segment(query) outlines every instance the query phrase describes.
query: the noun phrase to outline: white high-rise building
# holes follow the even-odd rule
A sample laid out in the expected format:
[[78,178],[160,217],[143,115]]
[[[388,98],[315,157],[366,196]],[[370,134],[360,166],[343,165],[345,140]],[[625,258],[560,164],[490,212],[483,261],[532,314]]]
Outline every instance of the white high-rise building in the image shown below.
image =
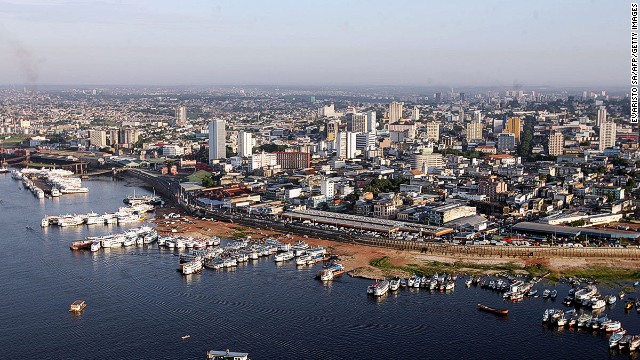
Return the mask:
[[377,139],[375,134],[371,133],[356,133],[356,149],[362,151],[374,149],[377,147]]
[[265,167],[269,167],[276,166],[277,162],[277,155],[275,154],[263,152],[259,154],[253,154],[248,156],[248,160],[247,162],[249,171],[253,171]]
[[440,137],[439,129],[440,127],[439,123],[435,122],[428,122],[426,125],[426,130],[427,139],[429,140],[433,140],[437,143],[439,141]]
[[376,133],[377,126],[376,113],[375,111],[369,111],[367,114],[367,127],[368,131],[372,133]]
[[413,110],[412,108],[412,115],[411,119],[414,121],[415,121],[419,120],[420,116],[420,112],[417,106],[414,106]]
[[252,150],[254,143],[252,133],[243,131],[238,132],[238,156],[243,157],[247,157],[252,155]]
[[335,183],[330,180],[326,178],[322,178],[321,183],[321,194],[325,196],[327,198],[333,198],[335,194]]
[[104,147],[108,145],[106,137],[106,131],[104,130],[89,130],[89,136],[90,144],[93,146],[100,147]]
[[186,124],[187,118],[187,110],[185,106],[179,106],[176,110],[175,120],[177,125],[181,126]]
[[403,107],[403,103],[394,101],[389,104],[389,123],[394,123],[398,121],[402,118]]
[[475,140],[479,140],[483,139],[483,135],[482,133],[483,127],[481,122],[475,120],[467,124],[467,139],[468,141]]
[[616,133],[616,126],[615,122],[611,121],[605,121],[600,124],[599,141],[599,150],[602,151],[606,149],[606,148],[610,148],[615,146]]
[[209,161],[210,163],[214,160],[222,159],[226,158],[226,135],[225,120],[213,120],[209,125]]
[[556,132],[554,133],[549,135],[548,144],[548,151],[549,155],[554,156],[558,156],[563,154],[564,146],[564,137],[561,132]]
[[357,133],[351,132],[339,132],[336,137],[336,145],[335,149],[338,157],[344,159],[352,159],[356,157],[357,153],[357,146],[356,148],[357,140]]
[[479,122],[481,122],[482,118],[482,115],[480,110],[475,110],[474,113],[474,121]]
[[600,126],[603,123],[607,121],[607,111],[605,106],[600,106],[597,113],[596,126]]

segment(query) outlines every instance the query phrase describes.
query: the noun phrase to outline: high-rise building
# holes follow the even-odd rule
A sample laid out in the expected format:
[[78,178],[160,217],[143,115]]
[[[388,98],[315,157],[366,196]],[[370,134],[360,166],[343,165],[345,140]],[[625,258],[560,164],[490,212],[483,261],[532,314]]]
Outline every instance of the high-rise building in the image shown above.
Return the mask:
[[119,133],[118,129],[109,129],[108,132],[109,137],[108,135],[109,140],[108,141],[108,145],[113,146],[119,144]]
[[354,113],[347,117],[347,131],[356,132],[367,132],[368,128],[367,115],[362,113]]
[[600,106],[597,113],[596,126],[600,126],[603,122],[607,121],[607,111],[605,106]]
[[225,120],[213,120],[209,125],[209,162],[220,159],[226,158],[226,135]]
[[276,164],[281,166],[282,169],[304,169],[310,167],[310,154],[305,152],[276,152]]
[[616,126],[615,122],[611,121],[605,121],[600,124],[599,141],[599,150],[602,151],[606,149],[606,148],[610,148],[615,146],[616,133]]
[[376,112],[374,111],[369,111],[367,114],[367,128],[369,132],[375,133],[377,128]]
[[475,110],[474,113],[474,121],[481,122],[482,120],[482,115],[480,110]]
[[411,118],[414,122],[415,121],[419,120],[420,116],[420,112],[417,106],[414,106],[412,110],[412,114]]
[[394,101],[389,104],[389,123],[393,123],[397,122],[402,118],[403,108],[403,103]]
[[438,142],[440,138],[440,134],[439,131],[440,127],[439,123],[435,122],[428,122],[426,125],[426,135],[428,140],[433,140],[436,142]]
[[459,110],[458,117],[458,121],[462,122],[465,121],[465,113],[463,109],[462,108]]
[[410,163],[412,169],[421,171],[427,173],[429,169],[438,168],[444,168],[445,164],[442,154],[436,153],[428,153],[424,154],[416,153],[412,155]]
[[515,150],[516,141],[515,140],[515,135],[511,133],[502,133],[498,135],[497,145],[497,149],[500,151],[511,151]]
[[336,134],[339,132],[340,122],[339,120],[331,120],[327,122],[326,127],[326,137],[327,141],[334,141],[336,138]]
[[238,156],[243,157],[247,157],[252,155],[253,144],[254,144],[253,140],[253,136],[251,132],[240,131],[238,134]]
[[514,135],[516,143],[517,141],[518,143],[520,139],[521,129],[521,119],[518,117],[512,117],[507,119],[506,125],[504,130],[502,131],[505,133],[509,133]]
[[549,135],[548,144],[548,151],[549,155],[554,156],[558,156],[563,154],[564,148],[564,137],[561,132],[556,132],[554,133]]
[[187,110],[185,106],[179,106],[176,110],[175,119],[176,125],[177,125],[181,126],[186,124],[187,118]]
[[328,179],[323,177],[321,181],[321,194],[325,196],[327,198],[333,198],[335,194],[335,186],[334,188],[335,183],[332,181]]
[[484,139],[483,138],[483,132],[482,134],[483,128],[482,123],[474,120],[467,124],[467,141],[478,140]]
[[357,150],[356,146],[357,140],[356,133],[352,132],[339,132],[336,137],[336,152],[338,157],[344,159],[352,159],[356,157]]
[[138,139],[139,134],[137,129],[131,128],[122,128],[119,132],[119,143],[122,144],[128,145],[136,143]]
[[277,156],[276,154],[261,152],[263,153],[249,155],[247,163],[249,171],[253,171],[265,167],[271,167],[277,165]]
[[377,148],[377,139],[375,134],[366,132],[367,133],[356,133],[356,149],[363,152],[367,150],[371,150]]
[[107,142],[106,131],[104,130],[89,130],[89,136],[90,144],[93,146],[99,147],[101,148],[107,146]]

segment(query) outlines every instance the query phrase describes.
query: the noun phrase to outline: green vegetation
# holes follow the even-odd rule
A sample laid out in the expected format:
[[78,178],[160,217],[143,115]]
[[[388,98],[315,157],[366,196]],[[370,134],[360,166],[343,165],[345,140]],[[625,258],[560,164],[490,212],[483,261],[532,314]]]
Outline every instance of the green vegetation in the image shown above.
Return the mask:
[[245,228],[239,226],[231,228],[235,231],[230,236],[231,239],[239,239],[244,238],[250,234],[249,230],[248,230]]
[[409,273],[414,273],[420,276],[431,275],[437,272],[440,273],[444,272],[449,273],[459,273],[461,272],[479,274],[487,271],[494,270],[504,272],[513,273],[519,270],[526,270],[521,266],[510,262],[501,264],[481,264],[469,263],[461,261],[457,261],[453,263],[448,263],[436,261],[425,261],[422,265],[414,264],[409,264],[405,266],[396,266],[392,265],[389,257],[386,256],[381,258],[377,258],[370,261],[371,266],[385,270],[400,270]]
[[628,269],[617,267],[595,266],[583,269],[579,268],[569,269],[562,272],[562,275],[568,277],[572,276],[577,277],[591,278],[600,281],[608,281],[631,280],[631,279],[636,280],[640,277],[640,270]]
[[286,150],[287,146],[285,145],[267,144],[263,144],[258,147],[258,152],[262,151],[271,153],[272,152],[281,152]]
[[4,147],[15,147],[20,146],[23,141],[29,137],[25,135],[14,135],[6,139],[0,139],[0,145]]
[[363,188],[363,192],[372,192],[376,197],[378,193],[393,192],[398,192],[401,184],[409,183],[409,179],[399,178],[390,180],[388,179],[375,179],[370,183]]
[[541,263],[536,263],[524,266],[509,262],[498,264],[480,264],[457,261],[453,263],[447,263],[435,261],[425,261],[422,265],[414,264],[408,264],[405,266],[396,266],[391,263],[391,259],[387,256],[371,260],[370,265],[377,268],[388,271],[395,270],[403,271],[409,274],[414,273],[420,276],[431,275],[437,272],[481,274],[490,271],[504,272],[512,274],[525,272],[531,276],[546,276],[546,279],[553,282],[558,282],[561,278],[576,277],[593,279],[602,282],[614,282],[624,280],[637,280],[640,276],[640,270],[628,269],[616,267],[595,266],[583,268],[571,268],[560,271],[556,271]]

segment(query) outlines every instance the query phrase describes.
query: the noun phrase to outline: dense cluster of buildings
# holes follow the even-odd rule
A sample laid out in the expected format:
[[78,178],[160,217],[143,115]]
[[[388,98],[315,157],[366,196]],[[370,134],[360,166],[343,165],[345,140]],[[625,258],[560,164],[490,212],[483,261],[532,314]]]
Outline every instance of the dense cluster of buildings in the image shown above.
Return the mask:
[[[599,225],[635,218],[638,175],[638,126],[628,123],[627,94],[609,95],[605,92],[586,92],[571,95],[563,91],[535,91],[437,92],[426,94],[361,93],[344,90],[322,91],[230,88],[214,90],[185,90],[179,96],[170,90],[144,90],[102,89],[97,91],[27,92],[4,90],[0,115],[0,136],[17,147],[29,147],[34,151],[76,150],[100,154],[106,159],[128,159],[127,166],[147,166],[158,170],[171,164],[178,164],[178,174],[189,177],[184,188],[209,207],[227,207],[241,211],[270,213],[316,209],[341,214],[451,227],[459,231],[486,232],[501,218],[537,220],[548,224]],[[126,98],[135,92],[135,101]]]

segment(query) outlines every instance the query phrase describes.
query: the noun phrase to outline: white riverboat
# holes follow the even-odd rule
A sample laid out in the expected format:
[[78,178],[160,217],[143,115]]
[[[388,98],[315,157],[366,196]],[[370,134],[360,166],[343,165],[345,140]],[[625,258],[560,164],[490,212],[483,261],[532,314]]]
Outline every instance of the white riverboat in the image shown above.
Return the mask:
[[294,258],[294,254],[291,250],[287,252],[275,255],[274,257],[274,261],[277,262],[281,262],[291,260]]
[[101,247],[101,245],[99,241],[95,241],[91,244],[90,249],[91,252],[95,252],[98,251]]
[[203,265],[202,261],[198,260],[194,260],[194,261],[187,263],[183,264],[182,267],[182,273],[186,275],[195,273],[203,269]]
[[249,360],[249,353],[236,352],[232,352],[228,350],[223,351],[211,350],[207,352],[207,359],[212,360]]
[[376,296],[381,296],[385,295],[388,291],[390,286],[389,281],[385,280],[381,280],[375,282],[367,288],[367,293]]

